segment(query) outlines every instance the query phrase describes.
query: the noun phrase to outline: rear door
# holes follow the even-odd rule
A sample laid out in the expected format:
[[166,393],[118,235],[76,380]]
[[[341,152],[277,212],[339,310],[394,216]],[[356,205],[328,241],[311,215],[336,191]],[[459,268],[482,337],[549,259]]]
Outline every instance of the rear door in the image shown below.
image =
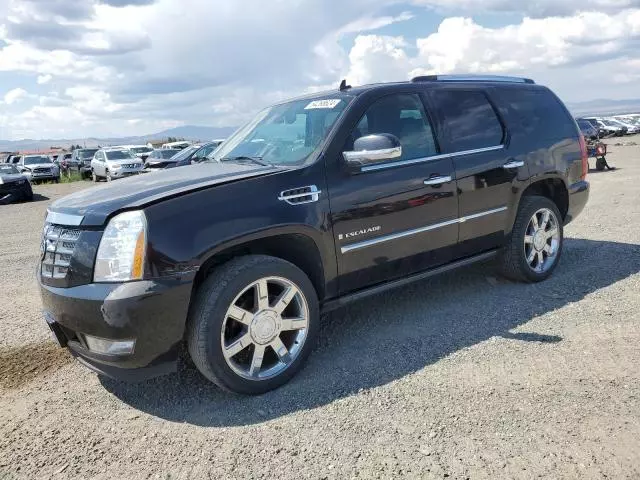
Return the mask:
[[[423,270],[448,262],[457,243],[458,227],[456,220],[458,206],[452,158],[440,158],[432,122],[418,93],[392,93],[364,100],[355,113],[353,124],[346,126],[348,138],[330,160],[328,171],[332,222],[339,268],[339,287],[342,294]],[[402,156],[382,164],[376,164],[358,173],[350,173],[344,166],[343,151],[352,151],[356,138],[381,133],[391,134],[398,138],[402,147]]]
[[504,241],[510,210],[517,207],[517,192],[520,184],[528,180],[528,170],[523,158],[518,158],[510,149],[508,133],[504,122],[490,98],[488,89],[454,85],[431,89],[427,94],[440,123],[445,152],[452,155],[459,194],[459,237],[458,256],[467,256],[500,246]]

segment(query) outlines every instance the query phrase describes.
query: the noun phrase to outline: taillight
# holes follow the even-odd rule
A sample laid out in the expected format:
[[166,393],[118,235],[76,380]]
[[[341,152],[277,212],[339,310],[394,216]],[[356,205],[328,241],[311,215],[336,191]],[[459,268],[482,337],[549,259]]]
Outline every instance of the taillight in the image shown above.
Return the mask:
[[588,154],[586,142],[584,135],[581,134],[579,140],[581,152],[582,164],[582,169],[581,180],[585,180],[588,172],[589,167],[588,162]]

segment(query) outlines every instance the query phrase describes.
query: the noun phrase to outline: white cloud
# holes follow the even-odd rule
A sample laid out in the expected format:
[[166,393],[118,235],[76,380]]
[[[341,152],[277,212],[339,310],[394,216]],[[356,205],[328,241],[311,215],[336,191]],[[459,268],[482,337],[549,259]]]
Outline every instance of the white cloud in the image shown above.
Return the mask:
[[6,93],[4,96],[4,103],[10,105],[18,102],[29,94],[27,91],[21,88],[14,88]]
[[37,78],[37,83],[40,84],[45,84],[49,82],[52,78],[52,75],[48,74],[44,74],[46,75],[39,75]]
[[[296,94],[335,87],[345,75],[351,84],[407,79],[421,73],[474,72],[512,73],[531,76],[576,99],[598,96],[638,96],[634,84],[640,77],[637,52],[640,45],[640,8],[640,0],[533,0],[526,3],[503,0],[310,0],[247,0],[239,3],[222,0],[190,0],[186,9],[182,0],[0,0],[0,74],[31,78],[33,83],[22,85],[34,93],[12,103],[10,121],[3,126],[3,135],[17,136],[29,131],[36,137],[149,133],[156,129],[182,124],[237,125],[268,104]],[[529,17],[500,28],[488,28],[469,17],[475,13],[510,12],[519,11]],[[435,31],[418,31],[421,16],[435,10],[446,17]],[[402,22],[410,22],[412,35],[402,34]],[[495,16],[513,21],[513,14]]]

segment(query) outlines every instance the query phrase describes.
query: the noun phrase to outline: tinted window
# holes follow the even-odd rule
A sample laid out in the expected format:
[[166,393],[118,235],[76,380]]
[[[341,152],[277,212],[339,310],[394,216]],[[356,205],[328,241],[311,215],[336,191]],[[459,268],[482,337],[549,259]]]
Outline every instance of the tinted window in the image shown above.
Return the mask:
[[368,135],[385,133],[394,135],[399,139],[402,147],[402,155],[401,160],[432,156],[438,154],[432,128],[421,101],[417,95],[409,94],[398,94],[384,97],[371,105],[348,140],[344,150],[349,151],[353,149],[353,144],[357,138]]
[[445,123],[445,130],[451,152],[457,152],[501,145],[504,137],[503,128],[494,109],[483,92],[475,91],[451,90],[437,90],[432,92],[432,100],[441,117]]
[[92,158],[97,151],[97,149],[84,149],[82,150],[78,150],[78,152],[77,156],[82,159],[88,159]]
[[577,135],[574,122],[554,95],[549,91],[540,89],[504,88],[499,92],[499,96],[510,108],[512,118],[509,127],[517,134],[549,139],[559,139],[567,137],[573,137]]
[[39,164],[52,163],[52,162],[48,157],[42,156],[35,156],[31,157],[25,157],[24,161],[24,165],[34,165]]

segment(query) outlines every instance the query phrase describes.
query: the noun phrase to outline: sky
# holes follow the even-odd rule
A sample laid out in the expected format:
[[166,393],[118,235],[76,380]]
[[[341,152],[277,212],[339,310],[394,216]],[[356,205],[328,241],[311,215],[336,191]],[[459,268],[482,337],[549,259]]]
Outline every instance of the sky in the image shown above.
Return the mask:
[[0,0],[0,139],[102,137],[146,134],[182,125],[238,126],[270,103],[308,92],[336,88],[343,77],[352,85],[409,79],[418,74],[451,73],[485,73],[526,76],[550,87],[567,103],[603,98],[622,99],[640,98],[640,0],[279,0]]

